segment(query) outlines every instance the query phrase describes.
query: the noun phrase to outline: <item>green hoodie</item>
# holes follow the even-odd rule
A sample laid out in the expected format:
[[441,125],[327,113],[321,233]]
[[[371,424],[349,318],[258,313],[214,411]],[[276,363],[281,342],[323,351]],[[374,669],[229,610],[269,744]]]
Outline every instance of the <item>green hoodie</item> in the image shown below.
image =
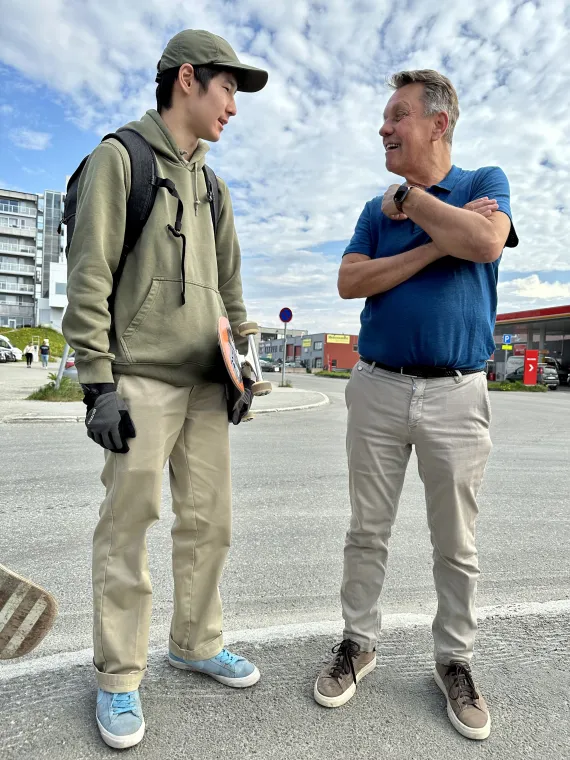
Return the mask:
[[[153,378],[179,387],[208,382],[223,382],[227,379],[217,341],[218,318],[224,314],[230,321],[238,349],[245,354],[248,342],[238,337],[237,326],[246,319],[240,272],[241,260],[229,190],[220,179],[220,218],[215,240],[204,175],[202,169],[209,146],[201,140],[188,163],[184,160],[170,132],[156,110],[149,110],[140,120],[127,125],[145,137],[155,151],[159,175],[173,180],[184,207],[181,232],[186,236],[186,258],[182,262],[182,238],[173,236],[167,226],[175,224],[178,201],[164,189],[159,189],[152,212],[135,247],[128,255],[115,298],[113,320],[109,312],[107,300],[112,291],[114,273],[119,265],[125,229],[126,203],[130,190],[130,162],[125,148],[117,140],[107,140],[93,151],[82,174],[79,185],[75,229],[68,257],[68,305],[63,322],[63,331],[67,341],[76,351],[76,365],[80,381],[85,384],[113,382],[116,375],[131,374]],[[182,297],[183,269],[185,273],[185,304]]]

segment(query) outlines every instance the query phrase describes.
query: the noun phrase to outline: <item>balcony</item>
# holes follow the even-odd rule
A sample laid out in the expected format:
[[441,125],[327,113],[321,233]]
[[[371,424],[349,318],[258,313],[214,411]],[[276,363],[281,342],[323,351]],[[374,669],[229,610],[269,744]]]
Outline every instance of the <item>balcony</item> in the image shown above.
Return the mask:
[[0,212],[5,213],[17,214],[35,218],[37,214],[37,210],[35,208],[31,208],[21,204],[17,204],[11,203],[4,201],[0,201]]
[[0,281],[0,292],[10,293],[27,294],[34,294],[35,290],[35,285],[33,284],[16,283]]
[[12,318],[20,317],[21,318],[33,320],[35,311],[33,302],[27,305],[8,304],[0,301],[0,316]]
[[20,275],[26,275],[30,276],[35,277],[35,266],[26,265],[15,263],[9,263],[0,261],[0,273],[6,273]]
[[0,234],[4,235],[22,237],[30,237],[35,239],[37,231],[35,225],[25,226],[21,226],[10,222],[8,218],[0,216]]
[[11,253],[23,255],[29,255],[35,257],[36,253],[36,246],[28,246],[23,244],[17,243],[9,243],[2,241],[0,244],[0,253]]

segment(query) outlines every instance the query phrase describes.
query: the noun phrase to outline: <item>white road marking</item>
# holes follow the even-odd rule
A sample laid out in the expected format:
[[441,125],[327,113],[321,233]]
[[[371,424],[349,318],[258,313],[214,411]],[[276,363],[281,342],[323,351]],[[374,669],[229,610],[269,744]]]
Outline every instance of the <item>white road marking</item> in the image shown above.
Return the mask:
[[[230,631],[224,634],[225,643],[229,645],[236,642],[256,643],[324,636],[338,637],[342,634],[343,620],[332,620],[255,628]],[[14,662],[0,661],[0,682],[22,677],[34,676],[43,672],[59,670],[79,665],[88,665],[92,662],[93,652],[90,648],[72,652],[66,652]],[[545,602],[535,602],[490,606],[477,609],[478,620],[486,620],[494,617],[509,618],[532,616],[556,616],[570,613],[570,600],[554,600]],[[383,615],[382,629],[401,629],[431,626],[433,616],[425,614],[405,613]],[[149,649],[149,657],[166,655],[166,646]]]

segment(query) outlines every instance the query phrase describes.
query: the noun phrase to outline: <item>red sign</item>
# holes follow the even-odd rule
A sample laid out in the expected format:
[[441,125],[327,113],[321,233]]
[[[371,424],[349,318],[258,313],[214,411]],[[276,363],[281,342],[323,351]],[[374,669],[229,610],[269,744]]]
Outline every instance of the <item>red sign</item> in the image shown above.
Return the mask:
[[537,382],[538,354],[538,350],[532,350],[526,349],[524,357],[524,370],[523,383],[526,385],[535,385]]
[[525,354],[526,348],[526,344],[515,344],[514,347],[513,352],[513,356],[524,356]]

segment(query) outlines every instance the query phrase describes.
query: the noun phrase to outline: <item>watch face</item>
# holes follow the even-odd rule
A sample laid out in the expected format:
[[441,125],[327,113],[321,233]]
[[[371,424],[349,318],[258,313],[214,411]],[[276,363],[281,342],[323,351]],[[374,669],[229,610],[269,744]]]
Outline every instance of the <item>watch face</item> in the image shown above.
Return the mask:
[[407,185],[403,185],[398,188],[398,189],[394,195],[394,201],[397,203],[403,201],[409,190],[409,188]]

